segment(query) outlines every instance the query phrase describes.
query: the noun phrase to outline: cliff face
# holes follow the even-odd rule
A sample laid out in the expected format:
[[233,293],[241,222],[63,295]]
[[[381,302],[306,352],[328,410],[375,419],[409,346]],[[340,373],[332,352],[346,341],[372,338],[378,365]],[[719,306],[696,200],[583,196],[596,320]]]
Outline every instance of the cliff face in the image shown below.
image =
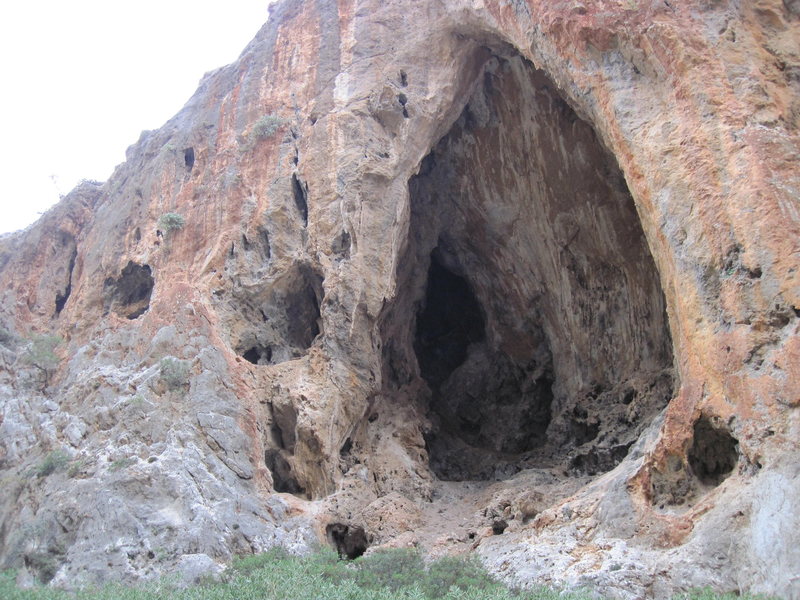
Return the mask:
[[[0,561],[32,577],[69,585],[111,577],[134,579],[176,569],[188,578],[215,570],[231,555],[281,545],[300,552],[326,541],[352,557],[373,546],[415,544],[432,553],[475,550],[493,571],[515,582],[599,587],[616,597],[660,596],[698,585],[800,596],[800,418],[800,207],[800,5],[796,2],[454,0],[447,2],[283,0],[236,63],[207,75],[189,104],[160,130],[144,133],[106,184],[82,184],[29,230],[0,239],[1,423]],[[36,352],[29,339],[53,348],[58,360]]]

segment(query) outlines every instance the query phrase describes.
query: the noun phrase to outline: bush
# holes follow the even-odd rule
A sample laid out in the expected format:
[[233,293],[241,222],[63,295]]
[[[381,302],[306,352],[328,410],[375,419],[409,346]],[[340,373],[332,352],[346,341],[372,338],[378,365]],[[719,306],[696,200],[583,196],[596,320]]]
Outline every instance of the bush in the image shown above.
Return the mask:
[[374,553],[360,558],[353,562],[356,568],[355,579],[359,586],[369,589],[380,589],[384,588],[395,591],[405,587],[411,587],[426,580],[425,565],[421,553],[415,549],[392,549],[386,551]]
[[110,472],[115,472],[133,465],[137,462],[135,458],[131,457],[124,458],[113,461],[109,467]]
[[166,213],[160,216],[158,220],[158,226],[160,230],[164,230],[165,234],[175,230],[179,230],[183,228],[185,224],[185,220],[183,216],[177,213]]
[[51,452],[32,470],[32,474],[40,478],[48,476],[56,472],[64,469],[70,462],[70,456],[62,450],[56,450]]
[[181,389],[189,380],[190,362],[172,357],[166,357],[160,361],[160,378],[170,390]]
[[[219,581],[206,580],[201,587],[179,588],[165,580],[151,582],[137,587],[128,587],[118,584],[109,585],[102,588],[86,588],[73,593],[51,588],[38,587],[22,590],[15,587],[13,572],[0,573],[0,598],[18,600],[158,600],[166,598],[173,600],[240,600],[244,598],[263,600],[478,600],[587,600],[596,595],[588,593],[571,593],[543,588],[524,591],[513,590],[493,581],[475,560],[453,557],[437,560],[426,568],[415,550],[393,550],[380,552],[351,561],[341,561],[333,551],[323,551],[308,557],[291,556],[282,550],[272,550],[266,553],[236,560]],[[729,596],[702,591],[689,596],[692,600],[728,600]],[[407,583],[400,583],[392,571],[406,573],[401,579],[408,577]],[[429,585],[433,581],[439,581],[439,591]],[[368,585],[358,579],[372,578]],[[450,568],[454,569],[454,575],[444,574]]]
[[277,132],[279,128],[285,124],[286,120],[277,116],[277,115],[268,114],[261,117],[253,126],[250,135],[253,142],[270,137]]
[[55,353],[55,348],[63,342],[62,338],[55,335],[37,334],[31,338],[21,355],[20,359],[24,364],[37,368],[42,376],[41,389],[43,392],[49,382],[51,376],[58,366],[60,359]]

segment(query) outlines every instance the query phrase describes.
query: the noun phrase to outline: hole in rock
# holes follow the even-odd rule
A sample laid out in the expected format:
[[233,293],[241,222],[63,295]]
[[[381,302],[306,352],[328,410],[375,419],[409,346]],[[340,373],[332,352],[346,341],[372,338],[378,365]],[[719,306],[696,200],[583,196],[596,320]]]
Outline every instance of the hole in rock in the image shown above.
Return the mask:
[[254,346],[241,355],[249,362],[256,365],[263,364],[270,364],[272,357],[272,350],[268,347],[265,348]]
[[424,308],[418,314],[415,341],[414,345],[420,367],[422,377],[434,387],[441,385],[457,367],[466,360],[469,345],[485,340],[484,321],[480,306],[467,281],[445,267],[432,255],[427,282]]
[[425,439],[429,468],[442,480],[503,479],[527,468],[555,468],[570,475],[595,474],[613,469],[672,396],[674,381],[672,345],[660,281],[632,198],[616,161],[590,126],[573,111],[547,76],[521,57],[496,57],[484,49],[475,54],[477,78],[458,118],[422,161],[418,173],[409,182],[411,216],[408,237],[398,262],[396,297],[382,316],[384,396],[391,404],[419,403],[426,419],[418,424]]
[[304,226],[307,226],[308,222],[307,190],[304,184],[298,179],[296,175],[292,175],[292,187],[294,199],[296,207],[302,218]]
[[718,485],[731,473],[738,461],[738,442],[724,426],[715,427],[707,417],[701,417],[695,424],[693,430],[693,442],[689,450],[687,458],[693,474],[705,485]]
[[305,489],[298,482],[293,473],[290,463],[283,454],[281,450],[272,448],[265,451],[265,464],[272,474],[274,490],[279,493],[288,493],[296,495],[305,495]]
[[326,535],[330,544],[336,549],[340,557],[352,560],[362,556],[368,547],[368,543],[366,534],[363,528],[355,526],[338,523],[330,524],[326,527]]
[[508,524],[505,520],[501,519],[493,522],[492,527],[492,531],[494,535],[502,535],[508,526]]
[[132,320],[137,318],[148,310],[150,298],[154,285],[154,280],[151,274],[151,269],[149,265],[141,265],[129,260],[117,279],[111,278],[106,279],[104,286],[105,306],[107,310],[112,310],[118,314]]
[[188,170],[191,171],[194,165],[195,161],[195,156],[194,149],[191,147],[184,149],[184,155],[185,165]]
[[332,252],[345,258],[350,258],[351,236],[347,231],[343,231],[332,241],[331,248]]
[[67,278],[61,291],[56,291],[55,308],[55,316],[58,316],[64,308],[71,294],[73,273],[77,256],[77,245],[73,236],[60,231],[60,246],[59,253],[63,255],[63,253],[68,253],[70,257],[66,269],[66,273],[61,272],[57,274],[57,278]]
[[[218,311],[229,334],[233,350],[251,363],[261,365],[276,364],[303,356],[322,332],[320,306],[323,295],[323,279],[318,273],[307,265],[295,264],[286,272],[273,279],[250,286],[234,286],[229,294],[213,296]],[[267,260],[265,252],[251,255],[253,262],[246,262],[245,266],[261,265]],[[256,244],[250,240],[252,252],[256,251]],[[230,260],[235,261],[239,259],[238,255]]]

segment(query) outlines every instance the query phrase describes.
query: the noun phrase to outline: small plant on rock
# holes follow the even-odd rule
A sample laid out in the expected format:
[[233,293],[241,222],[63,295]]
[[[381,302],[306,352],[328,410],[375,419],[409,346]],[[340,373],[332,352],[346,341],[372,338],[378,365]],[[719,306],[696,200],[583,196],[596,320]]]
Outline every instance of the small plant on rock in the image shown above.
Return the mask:
[[261,117],[253,126],[250,135],[253,142],[270,137],[277,132],[279,128],[285,124],[286,120],[273,114],[269,114]]
[[40,391],[44,391],[49,383],[50,378],[58,366],[60,359],[55,353],[55,348],[63,342],[62,338],[55,335],[37,334],[32,337],[22,353],[20,357],[21,362],[37,369],[41,376]]
[[159,230],[163,230],[165,234],[182,229],[185,224],[185,219],[181,214],[171,212],[170,213],[166,213],[160,216],[158,220],[158,226]]
[[62,450],[56,450],[51,452],[32,470],[31,474],[41,478],[46,477],[56,472],[64,469],[70,463],[70,456]]
[[109,467],[110,472],[115,472],[126,468],[133,465],[137,462],[135,458],[131,457],[124,458],[113,461]]
[[188,383],[189,379],[190,364],[189,361],[182,360],[172,357],[166,357],[160,361],[160,378],[166,385],[168,389],[173,390],[182,389],[184,385]]

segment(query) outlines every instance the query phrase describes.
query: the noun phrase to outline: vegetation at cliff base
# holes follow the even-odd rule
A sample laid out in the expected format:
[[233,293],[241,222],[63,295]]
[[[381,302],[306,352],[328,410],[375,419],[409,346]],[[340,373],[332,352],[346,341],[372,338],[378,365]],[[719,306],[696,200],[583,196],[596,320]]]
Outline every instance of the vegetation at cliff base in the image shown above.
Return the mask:
[[[236,560],[218,580],[209,579],[191,587],[182,588],[169,578],[135,587],[128,587],[117,584],[71,592],[45,587],[21,589],[15,585],[14,575],[11,571],[0,574],[0,598],[8,600],[330,600],[587,600],[594,596],[589,593],[560,592],[546,588],[525,591],[513,590],[494,580],[474,558],[445,557],[427,564],[416,550],[396,549],[367,555],[352,561],[342,561],[331,551],[323,551],[308,557],[293,557],[280,549]],[[729,600],[747,598],[733,595],[717,595],[706,591],[679,597],[683,600]]]

